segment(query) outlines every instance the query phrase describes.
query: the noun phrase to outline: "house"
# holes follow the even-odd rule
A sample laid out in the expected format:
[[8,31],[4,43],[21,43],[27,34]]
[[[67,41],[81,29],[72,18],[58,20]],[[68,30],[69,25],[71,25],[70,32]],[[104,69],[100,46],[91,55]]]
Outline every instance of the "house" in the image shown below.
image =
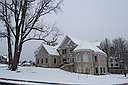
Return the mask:
[[117,60],[116,57],[114,57],[110,56],[108,63],[109,61],[108,65],[109,63],[108,67],[109,65],[109,72],[112,73],[122,73],[122,70],[124,70],[120,68],[120,64]]
[[[90,43],[85,41],[81,41],[73,38],[71,39],[70,39],[67,45],[64,46],[68,46],[66,50],[67,50],[67,55],[71,55],[69,56],[67,56],[67,63],[69,64],[64,64],[63,66],[64,70],[66,69],[68,71],[80,73],[93,74],[105,74],[107,73],[107,69],[106,54],[103,52],[98,48],[97,47],[94,43]],[[63,41],[68,41],[69,38],[68,37]],[[74,43],[70,43],[70,44],[69,46],[69,42],[72,42]]]
[[[61,43],[57,43],[59,44],[55,46],[50,46],[43,44],[41,44],[37,50],[35,52],[35,57],[36,61],[35,59],[36,66],[45,67],[49,67],[54,68],[52,67],[56,68],[60,67],[61,64],[62,66],[62,61],[61,63],[62,59],[57,50],[57,49],[60,44]],[[57,40],[60,40],[58,42],[62,42],[62,41],[64,37],[63,36]]]
[[82,73],[91,74],[105,74],[107,73],[106,60],[106,54],[103,52],[98,48],[97,48],[95,44],[83,41],[78,40],[70,37],[69,36],[65,36],[60,39],[62,40],[59,40],[59,44],[56,46],[48,46],[43,44],[40,46],[36,52],[35,59],[36,57],[36,64],[37,66],[46,67],[55,67],[60,68],[67,71],[72,72]]

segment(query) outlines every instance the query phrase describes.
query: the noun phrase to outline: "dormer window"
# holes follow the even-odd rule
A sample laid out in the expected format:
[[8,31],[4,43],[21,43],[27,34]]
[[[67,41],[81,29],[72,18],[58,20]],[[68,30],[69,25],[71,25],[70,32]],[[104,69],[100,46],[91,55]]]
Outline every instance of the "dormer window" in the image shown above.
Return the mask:
[[63,49],[62,52],[62,54],[66,54],[66,49]]

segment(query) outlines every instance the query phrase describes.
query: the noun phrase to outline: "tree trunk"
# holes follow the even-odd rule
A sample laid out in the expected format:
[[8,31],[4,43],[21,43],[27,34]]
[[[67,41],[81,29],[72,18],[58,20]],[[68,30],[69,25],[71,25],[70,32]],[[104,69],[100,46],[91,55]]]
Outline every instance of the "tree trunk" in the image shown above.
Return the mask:
[[18,44],[15,48],[13,60],[11,68],[12,71],[16,71],[17,67],[17,63],[18,55]]
[[16,52],[15,50],[13,61],[12,66],[12,68],[11,66],[12,71],[16,71],[17,69],[18,64],[19,62],[22,49],[22,44],[18,45]]
[[13,60],[11,68],[12,71],[16,71],[19,61],[22,48],[22,44],[20,43],[19,42],[19,36],[17,35],[15,42],[15,48]]
[[8,48],[8,60],[9,58],[8,63],[8,68],[11,69],[12,59],[12,51],[11,40],[11,36],[9,28],[7,28],[8,38],[7,36]]
[[[9,26],[9,24],[8,24],[6,24],[7,32],[7,36],[8,50],[8,68],[10,69],[11,68],[12,58],[12,52],[11,39],[11,32]],[[11,21],[10,16],[8,16],[8,13],[6,5],[5,7],[5,12],[6,16],[5,19],[6,19],[8,23],[10,23],[10,19]],[[7,4],[6,1],[7,0],[5,0],[5,4]]]

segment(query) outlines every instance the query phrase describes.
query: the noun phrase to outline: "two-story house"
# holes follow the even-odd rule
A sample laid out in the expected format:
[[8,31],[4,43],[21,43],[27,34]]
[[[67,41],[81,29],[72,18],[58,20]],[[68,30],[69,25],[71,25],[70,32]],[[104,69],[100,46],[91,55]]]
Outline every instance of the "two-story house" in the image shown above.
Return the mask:
[[106,54],[103,52],[93,44],[83,41],[78,40],[70,37],[69,36],[65,36],[59,40],[59,44],[56,46],[49,46],[42,44],[36,53],[36,64],[37,66],[46,67],[58,67],[62,69],[67,71],[80,73],[97,74],[103,74],[107,73],[106,62]]

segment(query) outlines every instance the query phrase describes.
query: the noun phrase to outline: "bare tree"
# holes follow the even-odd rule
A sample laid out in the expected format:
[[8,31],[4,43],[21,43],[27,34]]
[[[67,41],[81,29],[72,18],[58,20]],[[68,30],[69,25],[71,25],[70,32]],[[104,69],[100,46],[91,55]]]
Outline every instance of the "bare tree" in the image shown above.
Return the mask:
[[110,53],[111,43],[109,39],[105,38],[105,40],[103,40],[100,44],[100,46],[98,46],[101,50],[107,54],[107,67],[109,73],[109,67],[108,60],[109,62]]
[[127,45],[128,45],[127,41],[123,38],[120,37],[113,40],[113,52],[114,56],[112,57],[115,57],[116,61],[120,63],[120,68],[123,69],[125,68],[128,63],[128,59],[127,61],[128,57],[128,50]]
[[[7,21],[5,23],[6,31],[4,32],[1,31],[0,33],[0,37],[5,38],[7,38],[8,52],[8,59],[9,59],[8,64],[9,70],[11,68],[12,60],[12,51],[11,38],[11,33],[9,25],[10,23],[10,18],[11,14],[10,13],[9,15],[10,11],[8,11],[6,6],[4,5],[0,5],[0,20],[3,21]],[[6,5],[7,3],[7,1],[5,0],[6,1],[1,1],[4,2]],[[7,23],[8,23],[8,24],[7,25]]]
[[11,42],[12,42],[11,38],[11,34],[9,29],[7,29],[7,32],[0,32],[0,38],[7,38],[7,43],[8,49],[7,47],[8,51],[7,50],[8,53],[8,68],[11,69],[12,59],[12,46]]
[[[22,49],[23,44],[28,41],[33,40],[41,40],[46,44],[51,45],[55,45],[57,44],[56,41],[58,37],[59,33],[59,32],[55,26],[53,25],[54,26],[47,25],[42,23],[42,19],[43,21],[44,19],[43,15],[44,16],[53,12],[57,12],[60,8],[60,3],[61,5],[62,0],[1,0],[0,3],[0,15],[1,19],[4,23],[6,25],[6,29],[9,29],[9,32],[11,32],[13,39],[12,37],[14,44],[14,50],[12,62],[11,66],[11,70],[14,71],[17,69],[17,65],[18,65]],[[8,36],[11,36],[11,35],[8,34]],[[9,38],[11,37],[7,37]]]

